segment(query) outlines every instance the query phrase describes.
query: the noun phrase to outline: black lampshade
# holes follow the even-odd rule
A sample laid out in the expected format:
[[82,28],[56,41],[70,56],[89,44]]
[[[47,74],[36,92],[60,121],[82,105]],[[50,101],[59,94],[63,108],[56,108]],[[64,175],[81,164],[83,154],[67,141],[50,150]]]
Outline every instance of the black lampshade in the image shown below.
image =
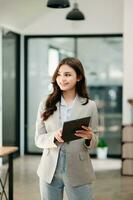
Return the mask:
[[67,14],[66,19],[69,20],[84,20],[85,19],[84,15],[78,8],[78,4],[76,3],[74,3],[74,8]]
[[48,0],[47,5],[47,7],[54,8],[66,8],[70,6],[69,0]]

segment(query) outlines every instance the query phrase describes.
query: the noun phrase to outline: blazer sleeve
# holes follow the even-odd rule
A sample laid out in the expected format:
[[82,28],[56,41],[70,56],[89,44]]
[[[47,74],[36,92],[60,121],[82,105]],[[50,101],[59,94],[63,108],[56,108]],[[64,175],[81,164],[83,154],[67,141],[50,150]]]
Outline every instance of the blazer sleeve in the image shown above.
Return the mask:
[[84,145],[87,149],[96,148],[98,143],[98,137],[99,133],[98,128],[98,113],[96,104],[93,100],[91,103],[92,103],[92,113],[91,117],[90,126],[92,128],[93,132],[92,138],[89,142],[89,140],[84,142]]
[[57,146],[54,142],[54,136],[55,132],[47,132],[46,130],[45,123],[42,118],[41,115],[43,113],[44,109],[44,101],[42,101],[39,106],[38,110],[36,123],[35,138],[35,145],[40,148],[56,148]]

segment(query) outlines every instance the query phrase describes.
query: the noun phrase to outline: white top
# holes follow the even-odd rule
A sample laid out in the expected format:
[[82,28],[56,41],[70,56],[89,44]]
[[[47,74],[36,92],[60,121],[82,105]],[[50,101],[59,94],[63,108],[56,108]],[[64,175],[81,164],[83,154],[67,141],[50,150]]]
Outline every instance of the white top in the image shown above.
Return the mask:
[[60,114],[60,118],[61,124],[62,126],[65,121],[69,121],[69,120],[71,113],[75,100],[77,97],[75,97],[75,99],[70,103],[72,104],[67,104],[64,98],[62,97],[64,96],[61,96],[60,111],[59,110]]

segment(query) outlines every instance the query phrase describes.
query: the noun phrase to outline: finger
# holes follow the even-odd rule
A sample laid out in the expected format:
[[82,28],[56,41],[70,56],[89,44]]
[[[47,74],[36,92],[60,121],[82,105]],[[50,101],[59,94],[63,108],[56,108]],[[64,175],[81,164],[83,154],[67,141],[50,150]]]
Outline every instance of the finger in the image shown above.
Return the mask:
[[55,138],[59,141],[57,142],[63,143],[65,141],[59,137]]
[[64,141],[64,139],[63,141],[60,137],[58,141],[61,143],[65,142]]
[[59,143],[60,140],[60,136],[59,133],[56,133],[55,136],[55,137]]
[[89,128],[91,127],[81,126],[83,129],[91,131],[93,129]]
[[90,135],[91,133],[91,131],[81,130],[76,131],[77,134],[81,134]]
[[92,137],[92,135],[80,134],[76,134],[75,132],[75,135],[82,138],[91,139]]
[[92,137],[92,132],[88,131],[90,132],[86,131],[82,131],[84,130],[80,131],[76,131],[76,133],[74,134],[81,135],[82,135],[86,137]]
[[85,131],[83,130],[76,130],[76,133]]
[[79,134],[75,133],[76,136],[84,138],[85,137],[87,136],[83,134],[81,134],[77,133]]
[[60,141],[63,142],[65,141],[60,137]]
[[59,136],[61,137],[62,136],[62,132],[60,130],[59,132]]
[[62,143],[63,142],[65,141],[60,137],[62,136],[58,135],[58,141]]

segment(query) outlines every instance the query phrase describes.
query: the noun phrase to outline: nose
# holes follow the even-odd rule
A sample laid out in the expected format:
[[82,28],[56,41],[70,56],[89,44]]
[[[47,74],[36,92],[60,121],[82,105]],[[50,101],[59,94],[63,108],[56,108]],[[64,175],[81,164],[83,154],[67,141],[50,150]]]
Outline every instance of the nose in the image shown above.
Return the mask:
[[66,80],[64,79],[66,79],[64,75],[62,77],[61,75],[61,80],[64,81]]

